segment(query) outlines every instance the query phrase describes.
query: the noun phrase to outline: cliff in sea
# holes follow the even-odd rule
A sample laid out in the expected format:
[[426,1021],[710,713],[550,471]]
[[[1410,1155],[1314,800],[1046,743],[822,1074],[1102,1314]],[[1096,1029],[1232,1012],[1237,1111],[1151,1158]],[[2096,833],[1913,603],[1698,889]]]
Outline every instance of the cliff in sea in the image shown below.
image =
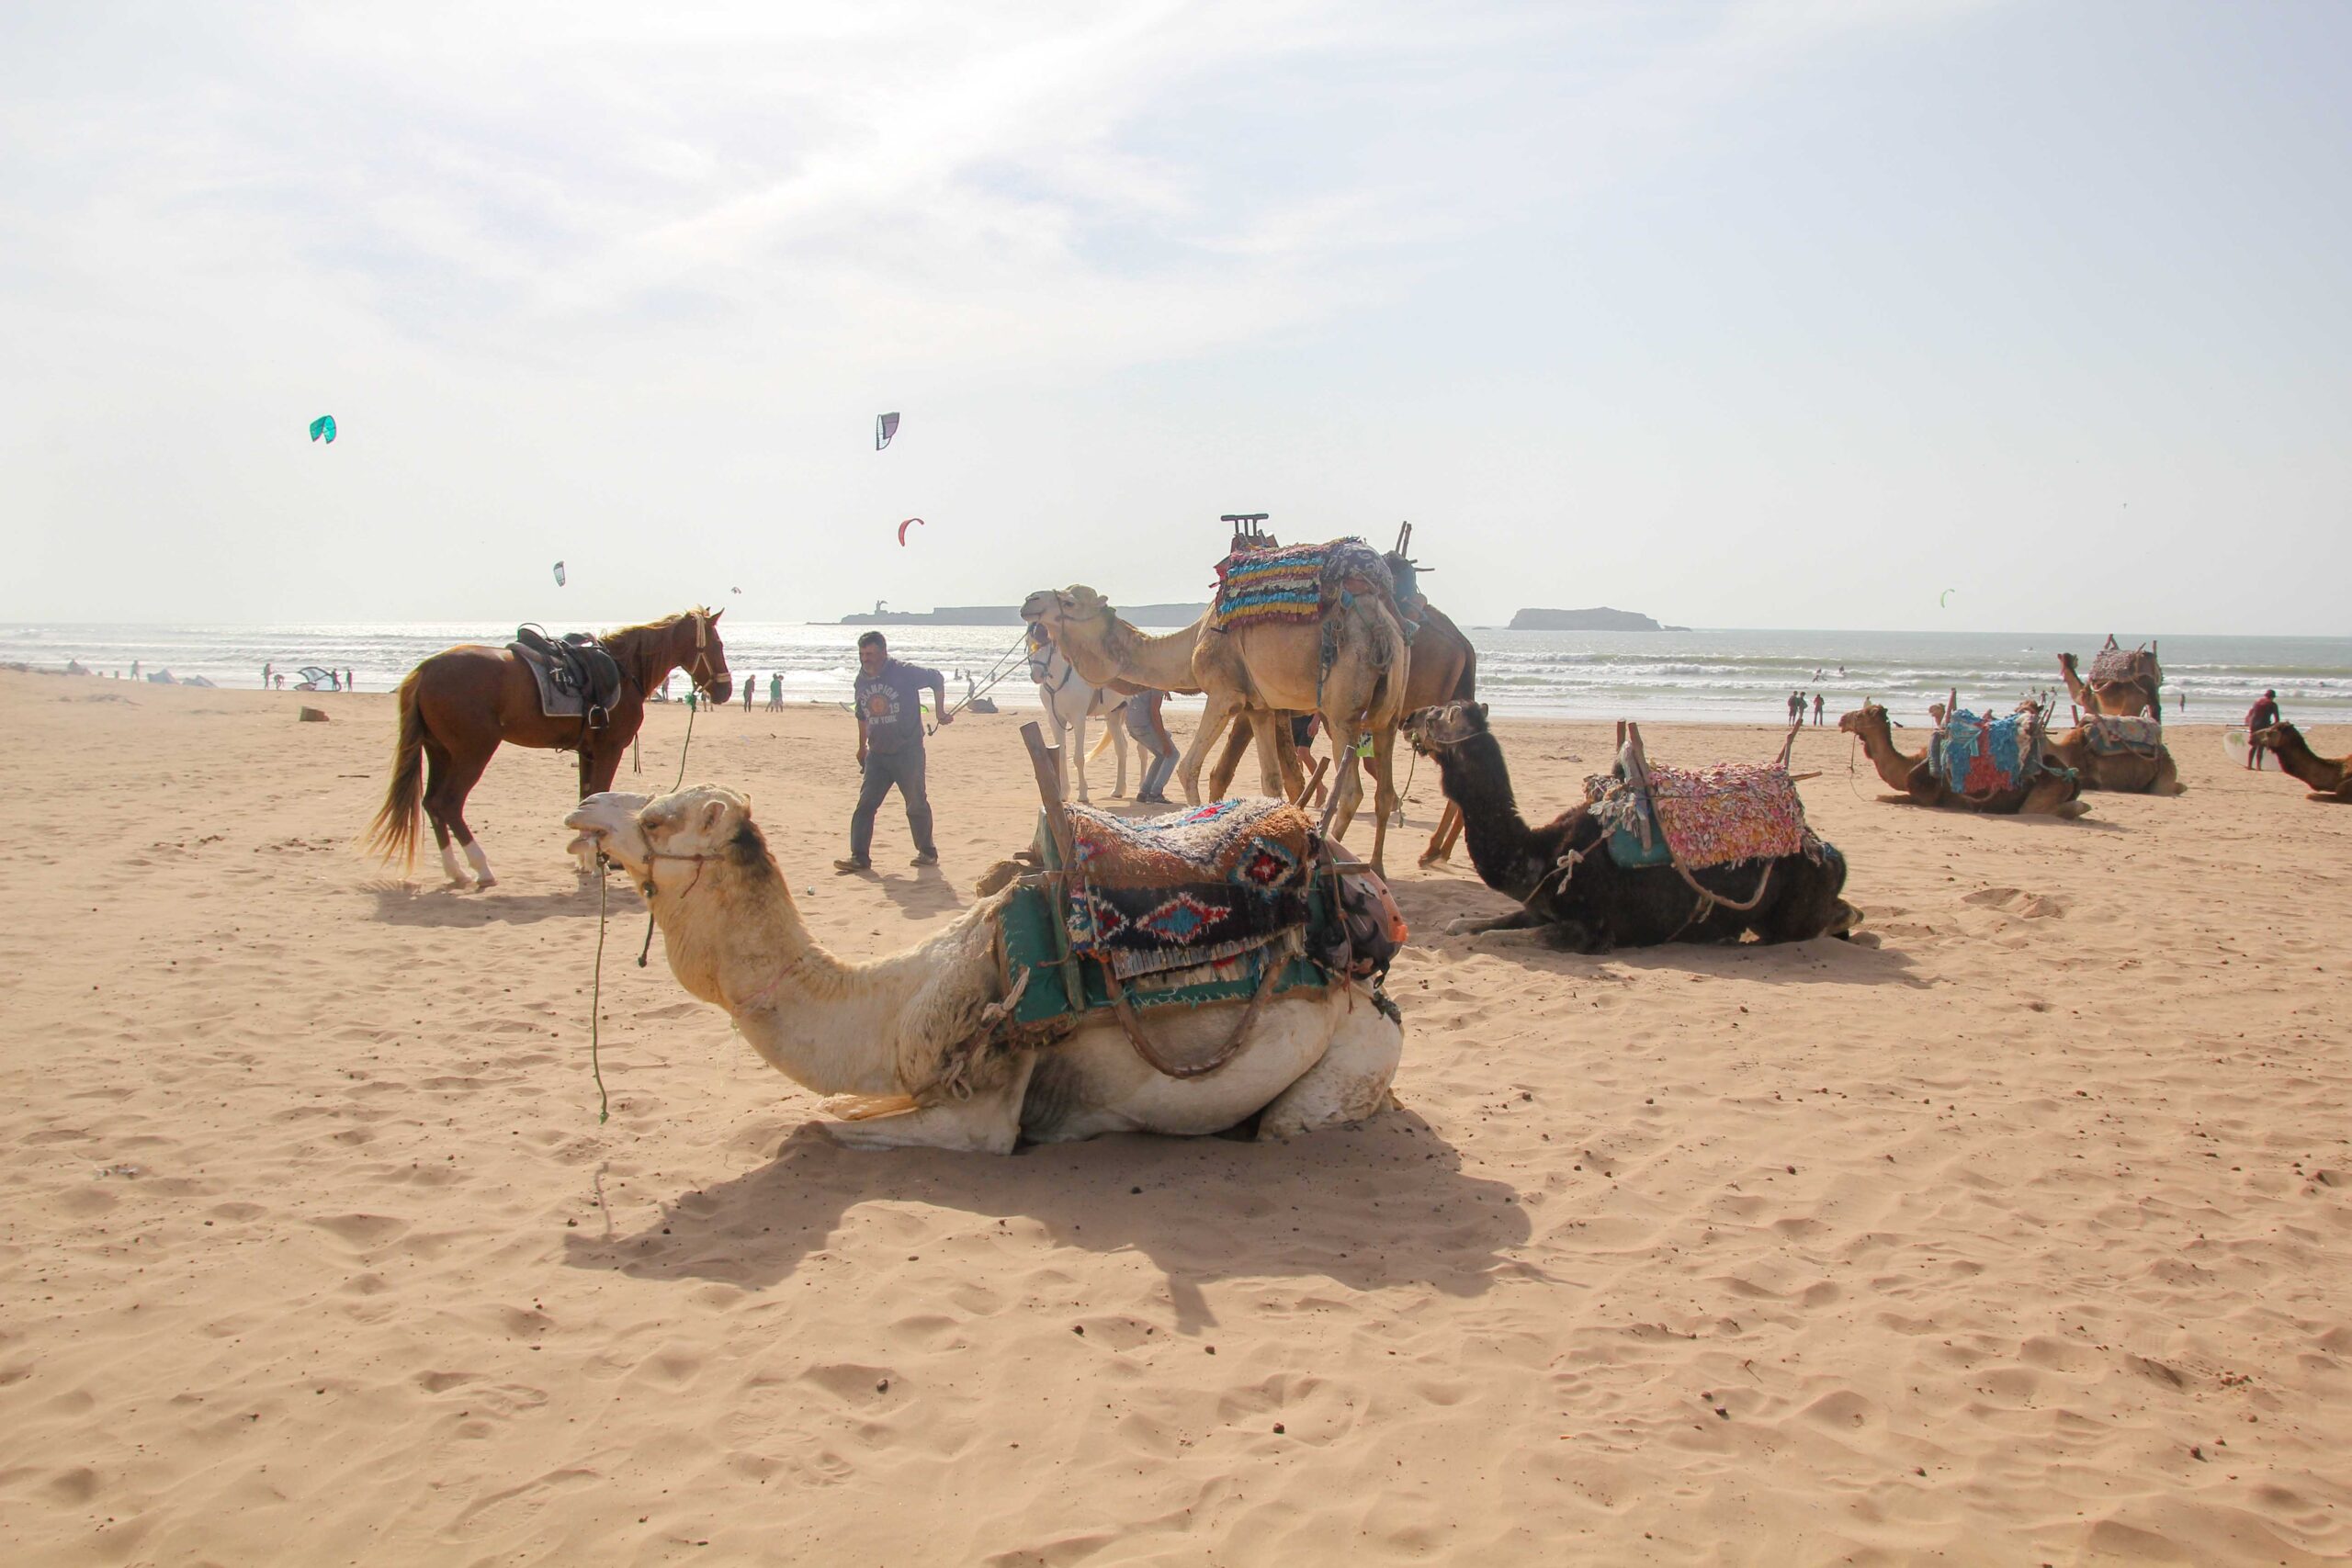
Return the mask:
[[1521,608],[1510,622],[1510,629],[1555,631],[1616,631],[1668,629],[1645,615],[1604,607],[1577,609]]

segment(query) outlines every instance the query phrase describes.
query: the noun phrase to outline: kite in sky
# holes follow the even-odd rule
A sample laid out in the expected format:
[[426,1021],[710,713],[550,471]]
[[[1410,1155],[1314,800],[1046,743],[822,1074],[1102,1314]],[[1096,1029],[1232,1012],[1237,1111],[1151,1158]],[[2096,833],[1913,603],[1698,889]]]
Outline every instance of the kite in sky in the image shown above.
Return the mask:
[[1939,596],[1939,608],[1948,607],[1948,602],[1951,594],[1957,590],[1947,588]]
[[876,451],[886,449],[897,432],[900,420],[900,414],[895,412],[877,414],[876,423]]
[[553,565],[553,573],[556,583],[560,587],[564,586],[566,582],[566,567],[563,561],[560,560]]
[[336,423],[333,415],[324,415],[313,420],[309,426],[310,438],[315,442],[322,440],[330,445],[336,438]]
[[914,525],[924,525],[924,520],[919,517],[911,517],[901,522],[898,528],[898,543],[903,547],[907,544],[906,534],[909,527]]

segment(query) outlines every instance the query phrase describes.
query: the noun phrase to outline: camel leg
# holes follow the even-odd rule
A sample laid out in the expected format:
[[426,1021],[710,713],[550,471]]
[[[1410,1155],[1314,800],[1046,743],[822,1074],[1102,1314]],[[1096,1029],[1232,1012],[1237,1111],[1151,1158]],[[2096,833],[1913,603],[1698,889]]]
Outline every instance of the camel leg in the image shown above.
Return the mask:
[[1362,997],[1344,994],[1333,999],[1340,1013],[1339,1026],[1322,1057],[1272,1101],[1261,1113],[1257,1136],[1261,1141],[1284,1139],[1324,1128],[1363,1121],[1385,1107],[1402,1051],[1402,1027]]
[[1298,750],[1291,743],[1290,714],[1277,710],[1262,710],[1253,716],[1262,779],[1268,795],[1283,799],[1293,798],[1304,788],[1306,773]]
[[1375,875],[1385,875],[1385,837],[1400,802],[1393,771],[1395,731],[1393,727],[1375,726],[1373,734],[1373,754],[1370,763],[1374,787],[1375,827],[1371,863]]
[[[1077,798],[1080,803],[1089,803],[1091,799],[1086,770],[1088,719],[1087,705],[1080,704],[1071,722],[1074,739],[1067,750],[1068,766],[1075,769]],[[1065,798],[1069,798],[1066,786]]]
[[1502,915],[1490,917],[1462,916],[1451,920],[1444,929],[1445,935],[1477,935],[1490,932],[1535,929],[1552,923],[1550,918],[1522,907]]
[[1442,814],[1441,820],[1419,861],[1422,865],[1450,861],[1453,847],[1462,829],[1462,819],[1459,806],[1448,799]]
[[1103,722],[1110,728],[1116,761],[1116,784],[1113,793],[1114,799],[1127,797],[1128,739],[1125,702],[1111,705],[1103,714]]
[[1234,693],[1214,691],[1208,694],[1200,726],[1180,765],[1179,773],[1190,806],[1201,804],[1200,775],[1208,750],[1239,705]]
[[1021,1108],[1035,1061],[1035,1053],[1026,1053],[1007,1085],[958,1100],[950,1100],[901,1114],[854,1122],[825,1122],[818,1124],[832,1140],[847,1147],[865,1150],[922,1147],[965,1152],[1011,1154],[1019,1139]]
[[1209,789],[1212,797],[1222,799],[1228,795],[1232,781],[1246,752],[1255,736],[1256,725],[1238,722],[1227,735],[1226,748],[1211,773]]
[[1361,770],[1354,766],[1354,731],[1335,724],[1330,715],[1325,715],[1325,729],[1333,739],[1334,755],[1329,835],[1334,840],[1343,840],[1362,799]]

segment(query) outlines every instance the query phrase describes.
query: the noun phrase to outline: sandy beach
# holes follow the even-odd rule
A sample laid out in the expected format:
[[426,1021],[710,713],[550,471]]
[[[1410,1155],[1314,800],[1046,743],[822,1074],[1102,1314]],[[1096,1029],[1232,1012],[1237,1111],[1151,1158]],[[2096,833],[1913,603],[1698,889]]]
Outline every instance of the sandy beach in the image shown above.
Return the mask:
[[[2175,728],[2184,797],[2094,796],[2087,821],[1977,818],[1894,805],[1834,728],[1798,741],[1812,822],[1848,853],[1866,942],[1567,956],[1510,937],[1442,937],[1448,918],[1507,908],[1467,868],[1414,868],[1442,799],[1424,762],[1390,861],[1416,940],[1390,976],[1408,1032],[1396,1108],[1365,1125],[1277,1145],[1123,1137],[990,1156],[846,1152],[807,1127],[815,1106],[638,951],[643,906],[616,880],[604,953],[604,1126],[587,1056],[599,901],[562,857],[571,758],[502,750],[469,812],[503,885],[483,895],[441,892],[429,852],[405,884],[354,850],[384,790],[393,699],[202,691],[0,673],[1,779],[19,818],[0,885],[17,916],[0,937],[0,1555],[11,1563],[1131,1563],[1389,1562],[2331,1562],[2352,1555],[2352,815],[2226,761],[2216,728]],[[847,714],[732,708],[696,716],[686,777],[745,790],[814,928],[848,954],[891,952],[951,919],[985,867],[1028,839],[1036,807],[1014,715],[969,718],[931,743],[944,872],[917,873],[895,800],[883,808],[875,880],[833,876],[856,777]],[[1609,717],[1498,725],[1523,807],[1546,818],[1607,764]],[[1645,726],[1663,761],[1763,758],[1778,737],[1758,727]],[[652,711],[633,789],[669,786],[688,722],[683,706]],[[2352,752],[2352,728],[2317,728],[2321,752]]]

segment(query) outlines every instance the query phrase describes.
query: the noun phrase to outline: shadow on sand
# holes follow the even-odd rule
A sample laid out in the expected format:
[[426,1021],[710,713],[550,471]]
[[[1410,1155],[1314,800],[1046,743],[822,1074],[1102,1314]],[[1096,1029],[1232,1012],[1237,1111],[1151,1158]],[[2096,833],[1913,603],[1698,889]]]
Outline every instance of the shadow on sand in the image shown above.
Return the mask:
[[666,1202],[659,1219],[628,1235],[565,1237],[568,1265],[658,1280],[718,1280],[757,1291],[791,1278],[809,1255],[826,1247],[848,1211],[871,1201],[927,1203],[987,1218],[1035,1220],[1057,1246],[1144,1254],[1165,1274],[1183,1333],[1214,1322],[1199,1286],[1224,1278],[1327,1277],[1358,1291],[1418,1281],[1459,1297],[1483,1293],[1499,1272],[1534,1272],[1504,1253],[1529,1241],[1532,1227],[1512,1186],[1463,1174],[1459,1154],[1416,1113],[1394,1109],[1362,1125],[1268,1145],[1222,1138],[1114,1137],[1029,1148],[1011,1158],[924,1150],[865,1153],[842,1149],[811,1124],[792,1131],[769,1164]]
[[[469,927],[496,924],[528,924],[553,918],[596,916],[598,906],[596,885],[592,879],[573,889],[552,893],[512,894],[497,886],[482,894],[439,887],[421,890],[406,883],[374,882],[364,888],[377,903],[373,918],[386,923],[413,927]],[[607,915],[643,916],[644,903],[623,878],[616,878],[607,892]]]

